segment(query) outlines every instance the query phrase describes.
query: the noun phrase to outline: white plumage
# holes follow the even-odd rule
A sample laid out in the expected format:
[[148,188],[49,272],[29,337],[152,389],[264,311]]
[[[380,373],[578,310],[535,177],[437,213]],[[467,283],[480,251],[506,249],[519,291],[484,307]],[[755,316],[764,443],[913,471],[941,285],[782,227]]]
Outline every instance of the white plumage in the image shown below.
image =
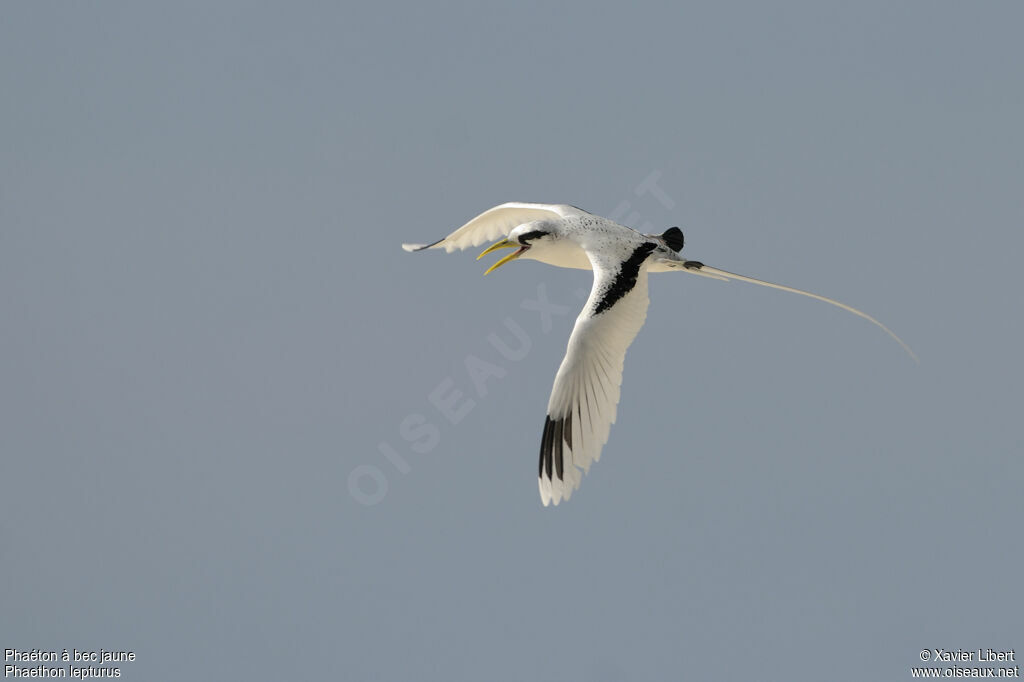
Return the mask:
[[406,251],[444,248],[448,253],[499,240],[479,256],[501,248],[518,248],[489,269],[487,273],[516,258],[534,259],[559,267],[593,270],[594,276],[591,294],[577,319],[551,393],[541,440],[538,480],[543,505],[568,500],[593,462],[598,460],[616,417],[625,353],[645,321],[648,301],[647,273],[677,270],[726,281],[735,279],[804,295],[835,305],[874,323],[896,340],[916,360],[908,346],[875,318],[837,301],[816,294],[731,273],[680,257],[684,235],[675,227],[660,235],[646,235],[570,205],[506,203],[484,212],[448,236],[431,244],[402,244]]

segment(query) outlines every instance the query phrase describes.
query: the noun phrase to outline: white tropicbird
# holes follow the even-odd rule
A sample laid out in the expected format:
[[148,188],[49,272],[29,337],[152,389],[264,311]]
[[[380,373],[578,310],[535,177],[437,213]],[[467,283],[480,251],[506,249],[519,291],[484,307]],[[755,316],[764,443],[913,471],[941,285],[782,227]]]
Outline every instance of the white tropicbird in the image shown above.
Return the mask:
[[533,259],[559,267],[593,270],[592,292],[577,319],[551,393],[540,446],[539,489],[543,505],[568,500],[581,481],[580,467],[587,473],[592,462],[598,460],[616,416],[625,353],[645,321],[648,304],[647,273],[675,270],[726,281],[734,279],[808,296],[842,308],[877,325],[899,343],[916,361],[916,356],[904,342],[876,319],[843,303],[813,293],[728,272],[679,256],[684,244],[683,233],[675,226],[660,235],[647,235],[570,205],[512,202],[485,211],[448,236],[431,244],[402,244],[406,251],[443,248],[449,253],[498,239],[477,258],[502,248],[518,248],[492,265],[485,274],[516,258]]

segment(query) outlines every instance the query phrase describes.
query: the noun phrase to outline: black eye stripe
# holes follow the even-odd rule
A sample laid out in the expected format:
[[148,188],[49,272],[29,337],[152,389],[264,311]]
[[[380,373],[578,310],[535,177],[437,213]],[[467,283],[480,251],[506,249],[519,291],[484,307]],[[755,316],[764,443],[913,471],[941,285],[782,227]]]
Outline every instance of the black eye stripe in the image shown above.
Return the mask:
[[518,241],[521,243],[525,243],[530,240],[538,238],[550,234],[546,231],[537,231],[531,231],[523,234],[518,237]]

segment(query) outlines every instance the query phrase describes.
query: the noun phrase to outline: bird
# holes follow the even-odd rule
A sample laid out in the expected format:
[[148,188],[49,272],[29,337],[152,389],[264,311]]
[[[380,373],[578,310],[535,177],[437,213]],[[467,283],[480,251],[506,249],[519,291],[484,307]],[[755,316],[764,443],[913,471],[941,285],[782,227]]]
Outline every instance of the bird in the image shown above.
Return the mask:
[[877,319],[848,305],[814,293],[729,272],[683,257],[684,235],[676,226],[659,235],[645,234],[571,205],[511,202],[488,209],[447,236],[430,244],[402,243],[405,252],[443,249],[449,253],[493,242],[476,259],[503,249],[516,249],[487,268],[485,275],[514,260],[534,260],[558,267],[593,271],[593,282],[590,294],[575,322],[564,357],[556,375],[546,411],[539,452],[538,485],[543,506],[569,500],[593,462],[598,461],[617,413],[625,354],[644,323],[649,305],[648,273],[677,271],[725,281],[736,280],[807,296],[841,308],[880,327],[918,362],[912,349]]

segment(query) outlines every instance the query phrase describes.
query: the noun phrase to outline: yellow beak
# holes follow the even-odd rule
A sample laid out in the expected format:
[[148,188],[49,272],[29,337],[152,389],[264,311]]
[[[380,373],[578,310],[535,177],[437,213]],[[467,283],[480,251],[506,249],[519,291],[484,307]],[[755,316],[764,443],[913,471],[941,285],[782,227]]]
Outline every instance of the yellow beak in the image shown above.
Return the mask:
[[502,258],[489,268],[484,274],[486,275],[508,262],[517,258],[525,251],[527,247],[523,247],[516,243],[509,242],[506,238],[493,244],[482,252],[477,258],[477,260],[494,251],[504,248],[518,248],[519,250]]

